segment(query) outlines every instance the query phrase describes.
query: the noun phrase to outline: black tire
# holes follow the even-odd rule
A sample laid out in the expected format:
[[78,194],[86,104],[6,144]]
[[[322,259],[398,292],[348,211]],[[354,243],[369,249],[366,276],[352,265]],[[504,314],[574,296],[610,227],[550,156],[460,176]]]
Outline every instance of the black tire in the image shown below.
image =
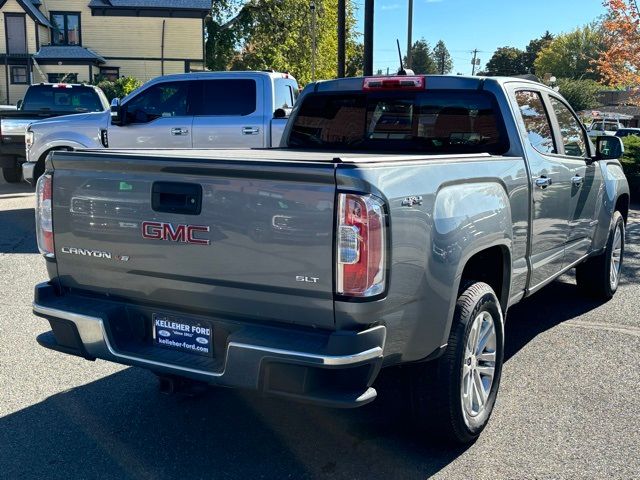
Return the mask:
[[40,177],[44,174],[45,171],[46,161],[48,157],[52,152],[57,151],[73,151],[73,149],[66,147],[57,147],[48,151],[43,155],[41,157],[36,164],[33,174],[33,185],[35,185]]
[[[458,298],[456,306],[448,344],[444,354],[435,361],[413,366],[409,376],[411,401],[412,425],[419,428],[422,432],[432,432],[439,438],[444,438],[457,444],[467,444],[476,440],[484,429],[491,415],[496,399],[500,381],[503,360],[504,340],[503,318],[500,305],[495,293],[489,285],[481,282],[475,282],[465,288]],[[490,362],[479,360],[467,350],[467,344],[474,324],[479,317],[482,328],[485,312],[491,316],[495,330],[495,341],[493,345],[495,356],[493,381],[489,386],[482,383],[489,391],[483,408],[478,410],[475,416],[468,414],[469,410],[463,403],[468,402],[468,396],[464,396],[463,379],[468,379],[464,372],[472,369],[471,378],[475,380],[475,369],[487,366]]]
[[44,160],[39,160],[41,161],[38,161],[34,169],[33,173],[33,177],[32,184],[35,186],[39,178],[44,174],[45,170],[45,164]]
[[[618,287],[624,257],[625,237],[625,227],[624,220],[620,212],[616,211],[613,217],[612,226],[604,252],[589,259],[576,267],[576,279],[578,287],[588,295],[600,300],[608,301],[613,297]],[[615,246],[617,230],[620,234],[619,266],[616,273],[616,281],[612,283],[612,258],[618,249]]]
[[22,174],[21,167],[22,166],[18,165],[14,167],[6,167],[2,169],[4,179],[8,183],[18,183],[22,181]]

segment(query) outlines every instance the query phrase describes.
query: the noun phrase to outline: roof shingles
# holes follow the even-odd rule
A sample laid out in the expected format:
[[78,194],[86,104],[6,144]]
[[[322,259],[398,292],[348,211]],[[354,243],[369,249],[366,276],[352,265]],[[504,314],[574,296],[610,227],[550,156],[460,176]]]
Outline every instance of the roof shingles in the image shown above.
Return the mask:
[[190,10],[207,11],[211,9],[212,5],[212,0],[91,0],[89,4],[90,8],[136,8],[149,9],[156,8],[178,10]]
[[62,46],[48,45],[46,46],[42,46],[38,52],[34,57],[37,60],[93,60],[99,63],[106,63],[106,60],[98,54],[87,48],[79,46]]

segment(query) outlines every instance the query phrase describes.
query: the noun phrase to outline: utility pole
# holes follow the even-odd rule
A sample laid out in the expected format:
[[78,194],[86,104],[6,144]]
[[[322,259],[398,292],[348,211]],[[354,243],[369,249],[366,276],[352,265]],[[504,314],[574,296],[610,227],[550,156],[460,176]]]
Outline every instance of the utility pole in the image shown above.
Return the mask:
[[338,62],[337,77],[341,78],[345,77],[346,65],[345,56],[346,34],[346,0],[338,0],[338,44],[337,48]]
[[312,82],[315,82],[316,58],[316,8],[315,1],[311,0],[310,4],[311,16],[312,41],[312,49],[311,68],[311,72]]
[[445,65],[446,53],[443,47],[441,54],[441,75],[444,75],[445,73]]
[[472,76],[475,76],[475,72],[477,57],[478,50],[476,49],[475,49],[471,52],[473,53],[472,66]]
[[371,76],[373,73],[373,36],[374,14],[374,0],[365,0],[364,36],[364,67],[363,71],[365,76]]
[[413,0],[408,0],[408,19],[407,40],[406,63],[405,68],[412,68],[412,36],[413,14]]

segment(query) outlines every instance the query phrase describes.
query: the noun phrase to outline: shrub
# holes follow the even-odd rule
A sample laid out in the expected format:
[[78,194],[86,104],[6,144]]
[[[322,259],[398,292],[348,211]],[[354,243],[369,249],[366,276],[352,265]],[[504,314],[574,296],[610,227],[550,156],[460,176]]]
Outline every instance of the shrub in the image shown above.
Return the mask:
[[576,80],[561,78],[557,82],[559,92],[569,103],[576,112],[592,109],[598,106],[598,100],[597,95],[604,87],[595,81],[586,79],[582,80]]
[[640,136],[628,136],[623,138],[624,148],[625,146],[625,152],[622,160],[622,164],[626,174],[629,175],[640,175]]
[[103,90],[109,101],[113,100],[115,98],[122,98],[143,84],[140,81],[132,77],[121,77],[115,81],[111,81],[104,79],[97,79],[96,85]]

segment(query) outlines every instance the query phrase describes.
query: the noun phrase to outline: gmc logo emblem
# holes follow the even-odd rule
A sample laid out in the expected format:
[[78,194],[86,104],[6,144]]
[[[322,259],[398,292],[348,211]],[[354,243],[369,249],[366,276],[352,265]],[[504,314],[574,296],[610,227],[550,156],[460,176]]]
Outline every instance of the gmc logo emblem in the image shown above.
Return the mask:
[[200,232],[210,232],[210,226],[185,225],[183,224],[175,226],[169,223],[159,222],[142,222],[142,234],[143,238],[201,245],[210,245],[210,240],[206,239],[196,238],[196,234]]

